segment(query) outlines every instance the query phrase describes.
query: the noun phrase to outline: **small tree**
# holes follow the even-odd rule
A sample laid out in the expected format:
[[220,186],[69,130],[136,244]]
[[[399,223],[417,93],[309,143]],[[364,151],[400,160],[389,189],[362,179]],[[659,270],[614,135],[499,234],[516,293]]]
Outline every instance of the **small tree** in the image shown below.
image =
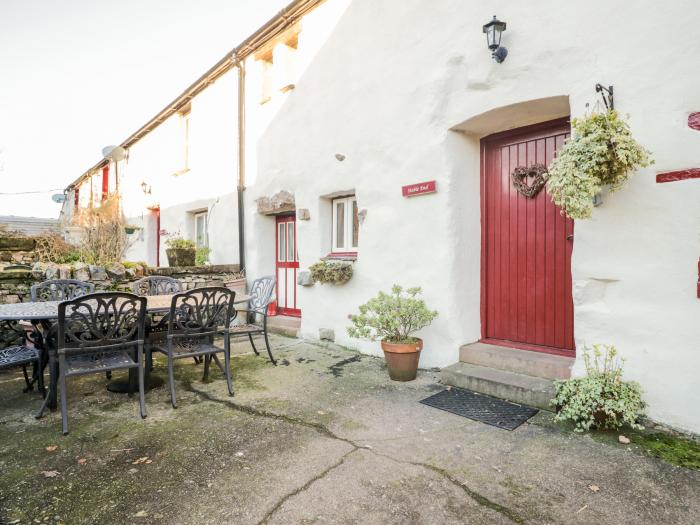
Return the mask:
[[423,300],[417,297],[422,292],[420,287],[404,289],[398,285],[393,285],[390,295],[380,291],[378,295],[359,307],[360,314],[351,316],[352,326],[347,329],[348,333],[351,337],[369,339],[373,341],[379,339],[388,343],[412,343],[417,340],[412,334],[428,325],[438,316],[438,312],[429,310]]
[[84,262],[90,264],[105,264],[121,260],[128,246],[128,239],[124,227],[125,222],[123,217],[118,194],[113,194],[103,201],[99,207],[91,206],[78,212],[74,218],[74,224],[82,228],[82,238],[79,244],[80,259]]

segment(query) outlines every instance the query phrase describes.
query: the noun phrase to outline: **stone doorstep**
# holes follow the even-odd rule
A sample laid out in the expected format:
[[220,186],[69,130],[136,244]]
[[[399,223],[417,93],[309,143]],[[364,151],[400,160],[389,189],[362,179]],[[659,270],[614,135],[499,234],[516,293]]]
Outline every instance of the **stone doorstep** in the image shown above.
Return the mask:
[[551,411],[552,407],[548,404],[555,394],[552,380],[460,362],[441,369],[442,383],[449,385],[470,390],[495,397],[541,409]]
[[460,347],[460,362],[541,378],[552,380],[557,379],[568,379],[571,375],[571,369],[574,363],[574,358],[512,348],[478,342],[464,345]]
[[268,317],[268,328],[270,332],[291,337],[298,337],[298,332],[301,325],[301,318],[297,317],[281,315]]

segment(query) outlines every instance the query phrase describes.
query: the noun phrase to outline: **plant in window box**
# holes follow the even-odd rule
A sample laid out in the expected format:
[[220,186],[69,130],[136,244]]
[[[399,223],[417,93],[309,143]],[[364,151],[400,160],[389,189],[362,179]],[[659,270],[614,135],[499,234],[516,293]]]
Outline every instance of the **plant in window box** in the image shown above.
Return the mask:
[[178,235],[171,238],[166,241],[166,252],[168,259],[169,266],[195,266],[196,250],[196,246],[193,241],[185,239]]
[[644,411],[645,404],[641,396],[641,388],[637,382],[622,381],[622,371],[623,360],[616,360],[617,352],[614,346],[602,345],[593,345],[592,349],[585,347],[584,352],[584,360],[587,372],[586,376],[555,382],[556,395],[550,403],[555,406],[557,411],[556,420],[572,420],[578,433],[591,429],[618,429],[625,424],[633,428],[641,428],[638,422]]
[[352,326],[347,329],[349,337],[369,339],[373,341],[380,339],[390,378],[396,381],[409,381],[415,379],[423,343],[421,339],[414,337],[412,334],[429,325],[438,316],[438,312],[428,309],[423,299],[419,298],[421,287],[409,288],[405,290],[400,285],[394,285],[389,294],[380,291],[378,295],[359,307],[360,314],[351,316]]
[[585,117],[572,120],[572,136],[559,151],[549,167],[546,184],[547,190],[553,202],[561,208],[563,214],[574,219],[590,218],[594,204],[594,198],[604,186],[609,188],[611,192],[619,189],[624,185],[635,170],[653,163],[649,152],[634,139],[628,125],[614,109],[603,113],[593,113]]
[[325,284],[344,284],[350,280],[353,274],[353,270],[352,263],[348,261],[335,261],[321,260],[310,266],[309,269],[313,281]]

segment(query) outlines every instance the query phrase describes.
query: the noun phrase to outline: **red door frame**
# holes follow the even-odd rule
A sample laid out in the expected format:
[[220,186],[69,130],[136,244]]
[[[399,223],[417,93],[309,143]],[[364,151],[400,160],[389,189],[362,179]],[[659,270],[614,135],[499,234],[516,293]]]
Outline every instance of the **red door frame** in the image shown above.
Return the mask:
[[[275,223],[275,274],[277,306],[276,310],[278,314],[299,317],[301,316],[301,309],[296,308],[297,302],[297,288],[296,279],[299,266],[297,246],[296,213],[291,214],[277,215]],[[294,261],[279,261],[279,224],[290,222],[294,224],[293,230],[294,234]],[[285,305],[279,303],[279,288],[280,284],[279,279],[279,268],[293,269],[294,300],[292,309],[289,306],[289,299],[287,295],[288,288],[286,280],[284,284],[285,294]],[[287,241],[288,243],[287,227],[285,227],[285,251],[288,253]],[[288,272],[285,269],[285,280]]]
[[[526,140],[533,140],[539,136],[546,137],[559,130],[570,130],[570,117],[566,117],[498,133],[482,138],[480,142],[480,208],[481,230],[481,260],[480,279],[481,283],[480,298],[481,330],[481,341],[485,343],[558,355],[575,356],[575,343],[572,349],[566,349],[498,339],[487,338],[487,283],[486,252],[487,232],[486,199],[487,146],[516,137],[521,136]],[[573,243],[569,242],[567,249],[566,257],[571,257]],[[573,220],[572,225],[572,239],[573,237]]]
[[104,201],[108,198],[109,190],[109,170],[110,172],[109,164],[102,167],[102,195],[101,200]]

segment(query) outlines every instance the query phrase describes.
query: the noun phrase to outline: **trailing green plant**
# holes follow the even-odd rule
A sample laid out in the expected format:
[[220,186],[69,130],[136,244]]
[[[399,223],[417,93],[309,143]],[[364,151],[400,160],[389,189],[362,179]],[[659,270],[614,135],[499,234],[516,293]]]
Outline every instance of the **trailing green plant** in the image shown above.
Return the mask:
[[558,152],[548,169],[547,182],[547,190],[553,202],[561,208],[563,214],[574,219],[591,218],[594,197],[605,185],[613,192],[621,188],[627,181],[634,171],[642,167],[646,167],[653,163],[649,152],[634,139],[628,125],[614,109],[601,113],[593,113],[583,118],[572,119],[572,135]]
[[633,428],[643,428],[637,423],[644,412],[645,403],[642,399],[640,386],[637,382],[622,381],[624,359],[617,359],[617,351],[614,346],[595,344],[592,348],[586,347],[583,354],[587,375],[584,377],[555,381],[556,394],[551,402],[557,409],[556,420],[562,421],[567,420],[574,422],[576,431],[581,432],[593,429],[617,429],[626,424]]
[[309,267],[312,279],[316,282],[327,284],[343,284],[349,281],[353,274],[353,270],[352,263],[348,261],[330,261],[322,259]]
[[194,241],[186,239],[179,235],[169,238],[165,243],[167,248],[179,250],[195,250],[196,248]]
[[429,325],[438,316],[438,312],[428,309],[423,299],[418,297],[421,293],[421,288],[417,287],[405,289],[395,284],[389,294],[380,291],[378,295],[359,307],[360,314],[350,316],[352,326],[348,327],[347,331],[350,337],[369,339],[373,341],[377,339],[390,343],[411,343],[417,340],[412,334]]
[[196,266],[201,266],[207,264],[208,262],[210,251],[211,251],[209,247],[201,247],[196,249],[195,262]]

